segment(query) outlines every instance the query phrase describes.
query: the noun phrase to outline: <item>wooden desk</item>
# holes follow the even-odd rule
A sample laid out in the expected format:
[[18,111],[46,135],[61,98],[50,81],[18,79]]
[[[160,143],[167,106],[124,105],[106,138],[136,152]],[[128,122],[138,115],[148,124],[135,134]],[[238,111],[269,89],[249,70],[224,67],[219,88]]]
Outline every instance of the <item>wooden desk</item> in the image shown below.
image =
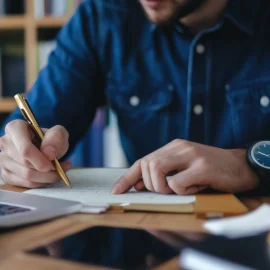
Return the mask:
[[[82,214],[75,214],[63,217],[36,225],[27,226],[27,227],[5,233],[1,233],[0,242],[0,269],[38,269],[34,266],[39,266],[39,269],[75,269],[71,267],[76,265],[76,269],[94,269],[89,266],[78,264],[65,262],[53,259],[43,258],[38,256],[25,254],[24,252],[31,249],[50,243],[72,234],[94,226],[114,226],[126,228],[174,230],[185,232],[204,233],[202,226],[204,220],[196,219],[194,215],[190,214],[172,214],[150,213],[141,213],[108,213],[96,215]],[[256,198],[244,198],[240,200],[250,209],[255,209],[264,202],[270,202],[270,197],[260,197]],[[179,269],[177,259],[168,262],[169,265],[161,265],[158,269],[170,269]],[[0,189],[6,189],[20,192],[24,189],[2,185]]]

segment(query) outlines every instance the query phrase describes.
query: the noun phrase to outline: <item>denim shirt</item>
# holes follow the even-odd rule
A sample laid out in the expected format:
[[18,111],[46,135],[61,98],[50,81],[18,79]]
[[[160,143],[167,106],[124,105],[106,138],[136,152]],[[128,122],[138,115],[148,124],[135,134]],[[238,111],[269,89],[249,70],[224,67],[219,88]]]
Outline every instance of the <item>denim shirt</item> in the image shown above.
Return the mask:
[[[195,35],[177,20],[162,26],[156,26],[147,19],[138,1],[114,0],[88,0],[81,4],[70,20],[61,30],[57,37],[57,47],[50,56],[48,66],[42,70],[27,97],[42,127],[51,127],[57,124],[63,125],[69,131],[71,149],[84,134],[89,127],[98,107],[109,104],[117,114],[122,145],[130,163],[155,150],[176,138],[184,139],[223,148],[241,148],[256,140],[270,138],[270,39],[269,30],[270,16],[267,1],[239,0],[230,1],[222,17],[216,25]],[[10,116],[7,121],[23,118],[17,109]]]

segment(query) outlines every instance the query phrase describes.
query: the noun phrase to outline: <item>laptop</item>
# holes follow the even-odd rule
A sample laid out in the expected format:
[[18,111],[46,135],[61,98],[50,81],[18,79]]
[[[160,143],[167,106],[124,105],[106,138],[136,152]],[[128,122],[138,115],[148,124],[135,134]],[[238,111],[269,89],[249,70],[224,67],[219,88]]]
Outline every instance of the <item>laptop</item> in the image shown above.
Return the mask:
[[0,228],[4,228],[17,227],[19,226],[42,221],[77,212],[82,208],[82,204],[79,202],[47,197],[36,195],[31,194],[14,192],[10,191],[0,190]]

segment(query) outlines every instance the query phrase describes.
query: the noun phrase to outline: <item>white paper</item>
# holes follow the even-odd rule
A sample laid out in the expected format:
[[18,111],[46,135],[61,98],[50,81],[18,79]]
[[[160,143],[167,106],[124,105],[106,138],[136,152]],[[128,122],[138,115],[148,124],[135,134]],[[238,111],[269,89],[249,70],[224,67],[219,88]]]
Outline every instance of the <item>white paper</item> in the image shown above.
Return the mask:
[[251,268],[247,266],[237,264],[230,261],[227,261],[223,259],[204,253],[189,248],[185,248],[181,253],[179,261],[179,263],[184,269],[197,270],[251,270],[256,270],[253,268]]
[[86,205],[88,206],[84,205],[83,205],[81,209],[77,212],[80,213],[82,213],[97,214],[105,212],[109,207],[110,206],[102,206]]
[[209,232],[216,235],[222,235],[231,238],[246,237],[254,235],[265,232],[270,230],[270,205],[264,204],[257,209],[249,213],[236,217],[225,218],[218,220],[208,221],[204,223],[204,228]]
[[166,195],[150,192],[138,192],[133,189],[129,192],[125,194],[117,195],[111,194],[110,191],[114,183],[125,173],[127,169],[105,168],[101,168],[99,169],[77,169],[71,170],[67,173],[72,185],[72,189],[68,188],[62,181],[53,186],[40,189],[33,189],[25,192],[33,194],[78,201],[86,205],[94,205],[99,204],[99,205],[115,203],[136,203],[147,204],[187,204],[195,202],[195,196]]

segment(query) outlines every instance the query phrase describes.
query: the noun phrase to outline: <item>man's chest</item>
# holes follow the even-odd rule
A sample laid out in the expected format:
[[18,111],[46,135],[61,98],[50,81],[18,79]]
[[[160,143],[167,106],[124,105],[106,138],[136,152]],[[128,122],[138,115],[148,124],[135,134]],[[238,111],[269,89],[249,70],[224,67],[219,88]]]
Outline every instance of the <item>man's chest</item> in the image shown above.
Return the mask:
[[[170,115],[170,120],[177,116],[183,131],[181,137],[208,143],[221,145],[225,143],[212,139],[217,130],[216,121],[223,121],[223,125],[234,133],[234,140],[239,141],[243,136],[247,140],[258,137],[264,129],[270,113],[270,89],[269,85],[270,77],[269,69],[270,61],[270,46],[244,33],[237,32],[225,33],[221,31],[214,31],[191,38],[179,33],[170,34],[163,33],[154,35],[141,47],[125,47],[125,39],[121,37],[118,44],[122,44],[120,48],[113,47],[106,52],[117,57],[111,57],[110,65],[106,65],[106,83],[105,92],[110,102],[118,114],[136,120],[136,116],[162,115],[166,113]],[[205,136],[195,136],[201,128]],[[251,126],[249,119],[255,122],[255,126]],[[208,136],[204,130],[210,130]],[[220,131],[221,123],[218,128]],[[244,133],[251,134],[246,136]]]

